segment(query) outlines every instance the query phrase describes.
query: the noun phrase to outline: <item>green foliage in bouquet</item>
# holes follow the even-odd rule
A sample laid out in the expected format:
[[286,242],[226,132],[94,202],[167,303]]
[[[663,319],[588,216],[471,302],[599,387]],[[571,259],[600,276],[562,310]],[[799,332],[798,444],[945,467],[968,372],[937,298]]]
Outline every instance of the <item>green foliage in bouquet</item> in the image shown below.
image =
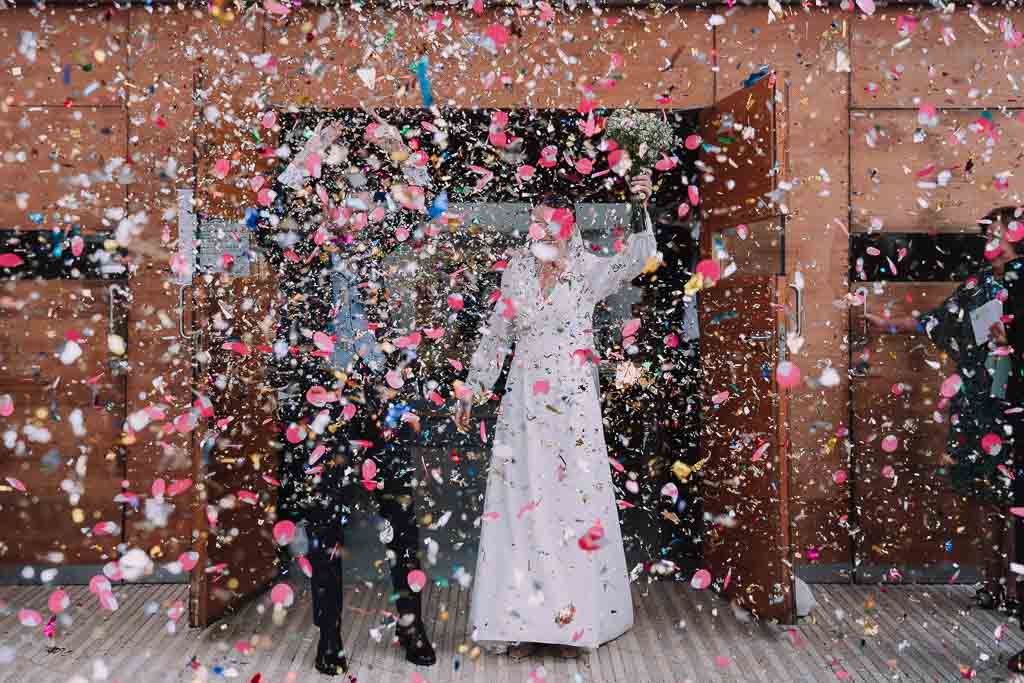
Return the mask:
[[669,152],[677,143],[677,138],[670,123],[656,113],[642,112],[631,109],[617,109],[605,122],[605,136],[613,140],[621,148],[627,151],[633,163],[644,168],[652,168],[662,155]]

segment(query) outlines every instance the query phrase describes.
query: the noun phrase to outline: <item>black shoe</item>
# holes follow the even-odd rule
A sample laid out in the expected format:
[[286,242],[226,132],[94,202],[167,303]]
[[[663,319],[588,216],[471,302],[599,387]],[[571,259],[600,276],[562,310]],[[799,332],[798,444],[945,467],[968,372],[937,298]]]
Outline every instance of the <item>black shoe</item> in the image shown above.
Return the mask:
[[405,627],[400,626],[396,628],[400,644],[405,649],[407,661],[417,666],[433,666],[436,662],[436,653],[430,642],[421,620],[417,618],[412,625]]
[[339,640],[333,644],[329,639],[321,638],[318,645],[315,663],[315,667],[318,672],[330,676],[338,675],[340,673],[347,673],[348,669],[347,660],[344,654],[344,649]]
[[1024,673],[1024,651],[1021,651],[1012,656],[1008,662],[1008,668],[1011,672],[1018,673]]

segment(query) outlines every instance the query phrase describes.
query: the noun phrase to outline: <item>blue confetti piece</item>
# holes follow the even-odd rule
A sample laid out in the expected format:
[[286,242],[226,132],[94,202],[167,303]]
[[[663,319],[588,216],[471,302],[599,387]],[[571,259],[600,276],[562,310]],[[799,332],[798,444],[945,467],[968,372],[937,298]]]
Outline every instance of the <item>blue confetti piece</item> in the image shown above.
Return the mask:
[[66,86],[70,85],[71,81],[71,69],[70,65],[64,65],[62,71],[62,80],[64,85]]
[[42,224],[44,217],[42,213],[35,212],[28,215],[29,219],[32,223],[37,224]]
[[249,208],[246,212],[245,224],[249,230],[254,230],[258,227],[259,213],[257,209],[253,208]]
[[750,75],[743,83],[743,88],[749,88],[768,75],[770,71],[768,66],[762,66],[759,70]]
[[428,212],[432,221],[448,211],[449,205],[449,199],[446,191],[442,191],[439,195],[436,196]]
[[428,62],[425,56],[416,62],[415,67],[415,71],[418,81],[422,97],[423,106],[427,108],[431,107],[433,103],[433,99],[428,74]]

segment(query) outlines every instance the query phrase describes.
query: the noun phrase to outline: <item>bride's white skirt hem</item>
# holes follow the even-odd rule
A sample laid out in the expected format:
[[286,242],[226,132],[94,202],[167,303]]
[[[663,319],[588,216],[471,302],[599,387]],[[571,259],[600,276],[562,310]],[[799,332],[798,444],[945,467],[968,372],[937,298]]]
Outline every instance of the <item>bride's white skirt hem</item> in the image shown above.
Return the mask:
[[510,646],[525,642],[545,645],[568,646],[591,650],[595,650],[619,638],[631,630],[634,625],[632,619],[625,627],[606,636],[603,633],[599,639],[589,639],[585,638],[573,641],[571,633],[566,633],[563,638],[555,638],[550,634],[531,635],[527,634],[518,634],[514,636],[504,633],[490,632],[480,629],[476,629],[474,641],[483,650],[492,654],[505,654]]

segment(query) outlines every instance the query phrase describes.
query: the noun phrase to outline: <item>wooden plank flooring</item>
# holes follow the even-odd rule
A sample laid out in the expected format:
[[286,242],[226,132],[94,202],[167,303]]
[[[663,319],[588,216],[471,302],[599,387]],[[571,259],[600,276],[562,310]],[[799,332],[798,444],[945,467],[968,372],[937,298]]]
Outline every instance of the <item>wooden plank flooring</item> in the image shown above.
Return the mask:
[[[1012,681],[1004,666],[1007,657],[1024,647],[1024,633],[1002,614],[975,609],[970,587],[814,585],[819,607],[796,627],[777,627],[745,622],[709,592],[695,592],[683,584],[662,582],[634,586],[635,629],[603,649],[575,660],[561,660],[548,651],[522,663],[473,651],[467,629],[469,593],[453,588],[429,588],[425,597],[427,616],[441,658],[437,666],[423,670],[408,666],[381,621],[388,608],[386,587],[361,582],[346,591],[344,634],[350,651],[351,677],[334,679],[343,683],[441,683],[693,683],[738,681],[964,681],[973,669],[977,681]],[[250,602],[242,611],[205,630],[188,629],[185,614],[172,625],[167,612],[177,604],[187,604],[187,586],[174,585],[117,586],[118,610],[106,613],[85,586],[70,587],[71,606],[58,629],[56,648],[48,649],[41,627],[21,626],[18,610],[35,609],[48,618],[48,590],[36,586],[0,587],[0,683],[116,681],[122,683],[229,681],[251,683],[257,673],[262,683],[294,683],[330,680],[311,669],[318,631],[312,626],[308,585],[296,584],[296,603],[287,612],[276,612],[266,598]],[[1007,626],[1000,642],[995,637],[1000,624]]]

